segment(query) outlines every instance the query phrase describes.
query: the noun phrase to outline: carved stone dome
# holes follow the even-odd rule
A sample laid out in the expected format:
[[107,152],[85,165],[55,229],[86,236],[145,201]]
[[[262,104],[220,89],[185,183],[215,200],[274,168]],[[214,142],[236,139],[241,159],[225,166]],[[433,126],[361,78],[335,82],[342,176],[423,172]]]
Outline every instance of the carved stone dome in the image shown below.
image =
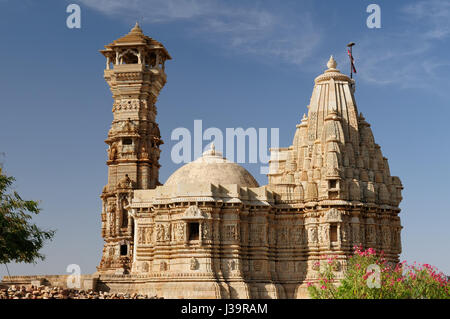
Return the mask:
[[164,185],[167,186],[182,184],[212,184],[216,185],[220,184],[224,185],[229,184],[236,184],[242,187],[259,187],[258,183],[252,175],[244,168],[236,163],[229,161],[219,152],[215,151],[214,145],[212,143],[211,149],[203,153],[203,155],[194,161],[187,164],[178,169],[169,177]]

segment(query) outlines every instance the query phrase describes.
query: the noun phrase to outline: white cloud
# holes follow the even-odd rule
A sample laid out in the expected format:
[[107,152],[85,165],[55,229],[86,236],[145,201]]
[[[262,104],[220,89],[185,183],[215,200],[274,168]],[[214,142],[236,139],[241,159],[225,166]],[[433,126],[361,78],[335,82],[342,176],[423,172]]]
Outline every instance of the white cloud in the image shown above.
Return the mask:
[[310,57],[320,42],[321,34],[318,27],[314,25],[313,20],[307,13],[297,13],[293,15],[280,11],[276,12],[261,8],[257,4],[249,5],[239,1],[231,6],[230,2],[211,0],[127,0],[81,0],[82,3],[107,15],[127,19],[131,23],[136,20],[148,23],[168,23],[176,21],[183,21],[187,23],[187,29],[190,33],[220,45],[227,50],[231,50],[235,53],[242,53],[265,58],[277,59],[282,62],[300,65]]
[[416,25],[415,31],[417,35],[423,39],[427,39],[431,40],[436,39],[443,39],[450,36],[450,1],[446,0],[433,0],[423,1],[424,0],[408,5],[403,8],[403,12],[405,13],[412,23]]

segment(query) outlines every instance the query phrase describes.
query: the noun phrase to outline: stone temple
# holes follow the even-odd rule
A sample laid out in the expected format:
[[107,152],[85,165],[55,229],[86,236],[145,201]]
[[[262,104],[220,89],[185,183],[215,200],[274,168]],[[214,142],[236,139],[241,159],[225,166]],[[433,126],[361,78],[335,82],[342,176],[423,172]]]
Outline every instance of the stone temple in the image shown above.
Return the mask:
[[[376,143],[369,124],[357,109],[354,95],[355,82],[337,69],[337,62],[331,57],[324,72],[316,78],[307,111],[297,126],[291,147],[272,149],[267,184],[261,187],[247,170],[223,157],[213,146],[199,158],[175,171],[163,185],[158,178],[161,138],[156,118],[156,102],[160,91],[166,83],[165,63],[172,58],[162,44],[144,34],[137,24],[128,34],[108,45],[101,52],[106,58],[105,78],[111,89],[114,100],[112,125],[105,141],[108,145],[108,181],[101,195],[103,206],[101,215],[104,244],[102,258],[95,275],[83,275],[84,286],[115,292],[138,292],[169,298],[307,298],[306,282],[316,280],[318,272],[314,264],[324,256],[337,256],[336,273],[341,276],[356,244],[384,251],[389,261],[398,262],[401,251],[401,226],[399,217],[402,185],[398,177],[391,176],[387,160]],[[64,276],[20,276],[5,278],[6,283],[28,283],[32,280],[64,284]]]

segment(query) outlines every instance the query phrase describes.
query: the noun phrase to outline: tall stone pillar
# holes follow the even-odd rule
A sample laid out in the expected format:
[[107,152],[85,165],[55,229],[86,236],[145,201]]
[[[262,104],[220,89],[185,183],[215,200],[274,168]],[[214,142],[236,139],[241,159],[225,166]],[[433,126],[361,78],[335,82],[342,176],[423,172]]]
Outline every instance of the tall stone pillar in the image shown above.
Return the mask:
[[[107,65],[103,75],[113,94],[113,121],[105,141],[108,146],[108,184],[104,187],[101,197],[104,203],[104,209],[102,221],[103,236],[105,241],[104,253],[98,269],[102,272],[124,273],[128,271],[132,260],[134,231],[133,219],[129,218],[127,208],[133,196],[133,190],[154,188],[160,184],[158,179],[160,147],[162,143],[160,132],[156,119],[157,112],[155,104],[160,91],[166,83],[166,75],[164,69],[165,60],[172,59],[162,44],[143,34],[141,29],[137,23],[128,34],[116,40],[100,51],[107,59]],[[111,66],[112,60],[116,62]],[[105,225],[108,221],[111,225]]]

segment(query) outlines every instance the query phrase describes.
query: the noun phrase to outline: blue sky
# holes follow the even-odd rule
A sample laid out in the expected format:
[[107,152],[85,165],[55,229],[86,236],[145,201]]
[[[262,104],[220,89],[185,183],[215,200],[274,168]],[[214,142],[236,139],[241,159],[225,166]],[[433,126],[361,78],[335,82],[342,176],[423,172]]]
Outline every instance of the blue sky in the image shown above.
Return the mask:
[[[194,120],[202,119],[204,128],[280,128],[280,146],[288,146],[310,99],[314,77],[323,72],[330,53],[334,55],[341,70],[347,73],[349,68],[345,45],[351,41],[356,42],[354,53],[358,74],[356,96],[358,107],[372,127],[376,141],[389,161],[392,174],[400,177],[405,188],[401,205],[403,259],[433,264],[450,275],[449,233],[450,215],[449,123],[450,115],[449,89],[450,59],[450,2],[445,0],[417,1],[254,1],[142,0],[22,1],[0,0],[1,68],[0,159],[7,174],[17,177],[16,189],[24,198],[41,200],[42,213],[34,219],[41,227],[57,229],[56,238],[43,249],[46,260],[35,265],[9,264],[10,274],[64,274],[68,264],[79,264],[83,273],[93,273],[100,260],[102,241],[100,233],[101,190],[107,179],[105,138],[111,122],[112,96],[103,78],[104,58],[98,51],[106,44],[127,33],[137,20],[146,34],[163,43],[174,59],[166,64],[168,81],[157,102],[159,122],[163,139],[160,176],[163,183],[178,166],[171,161],[170,152],[176,141],[170,141],[171,132],[178,127],[193,129]],[[381,6],[381,29],[369,29],[366,25],[366,6],[374,2]],[[68,29],[66,7],[70,2],[81,5],[81,29]],[[263,186],[268,179],[259,173],[260,164],[243,164]],[[0,265],[0,277],[6,274],[5,266]]]

